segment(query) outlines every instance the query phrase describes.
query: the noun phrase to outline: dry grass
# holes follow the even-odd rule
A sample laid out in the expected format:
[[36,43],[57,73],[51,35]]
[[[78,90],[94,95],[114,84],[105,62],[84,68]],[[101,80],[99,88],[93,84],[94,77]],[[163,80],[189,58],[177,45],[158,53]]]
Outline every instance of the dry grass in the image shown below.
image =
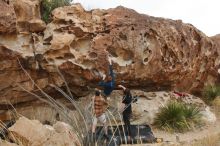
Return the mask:
[[217,117],[220,118],[220,97],[217,97],[212,103],[213,110],[214,110]]
[[209,136],[203,139],[193,143],[191,146],[220,146],[220,134],[217,135]]
[[205,87],[204,86],[203,95],[203,99],[207,104],[211,104],[213,100],[216,100],[214,99],[218,96],[220,96],[220,86],[218,85],[209,85]]
[[175,143],[169,144],[161,143],[155,144],[157,143],[153,144],[142,144],[126,145],[120,145],[123,146],[220,146],[220,135],[217,135],[213,136],[209,136],[201,140],[199,140],[193,143],[183,144],[184,143],[176,144],[178,143],[174,144]]

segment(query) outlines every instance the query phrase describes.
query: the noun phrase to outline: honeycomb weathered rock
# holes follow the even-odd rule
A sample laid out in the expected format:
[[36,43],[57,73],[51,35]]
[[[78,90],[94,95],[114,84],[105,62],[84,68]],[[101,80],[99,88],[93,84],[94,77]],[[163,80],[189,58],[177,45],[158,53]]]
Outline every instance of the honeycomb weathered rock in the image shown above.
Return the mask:
[[[113,9],[85,11],[80,4],[57,8],[52,13],[53,21],[47,25],[45,31],[38,34],[29,32],[16,34],[4,35],[0,35],[0,96],[0,103],[8,103],[9,100],[12,104],[33,100],[33,97],[18,86],[23,86],[26,90],[40,94],[38,89],[20,67],[21,64],[25,70],[29,73],[38,86],[54,97],[61,96],[49,85],[54,84],[60,87],[64,86],[64,82],[58,72],[57,68],[61,71],[71,90],[76,96],[83,96],[87,94],[90,88],[96,87],[101,78],[101,74],[108,72],[108,64],[107,57],[109,53],[113,62],[113,67],[116,74],[116,83],[123,83],[126,87],[150,90],[169,90],[176,89],[195,93],[199,92],[203,88],[204,84],[215,82],[218,76],[217,72],[219,65],[219,55],[216,43],[211,39],[190,24],[186,24],[181,21],[153,17],[137,13],[133,10],[122,7],[118,7]],[[34,1],[29,5],[25,5],[26,9],[35,10],[34,8],[29,8]],[[30,15],[24,17],[26,22]],[[17,21],[23,20],[19,16]],[[40,18],[37,11],[37,18]],[[19,65],[18,59],[21,61]]]

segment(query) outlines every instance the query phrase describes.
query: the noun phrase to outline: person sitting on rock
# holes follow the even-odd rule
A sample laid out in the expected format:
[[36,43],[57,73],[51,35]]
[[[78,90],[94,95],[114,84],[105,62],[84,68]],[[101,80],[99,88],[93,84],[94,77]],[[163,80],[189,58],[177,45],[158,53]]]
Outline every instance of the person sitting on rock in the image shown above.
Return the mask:
[[123,89],[124,95],[122,100],[122,104],[124,104],[123,108],[124,107],[122,114],[123,115],[123,119],[125,126],[125,130],[129,131],[128,132],[128,141],[131,141],[132,135],[131,127],[130,122],[130,120],[132,112],[132,105],[131,107],[132,101],[132,95],[129,89],[124,87],[125,86],[119,85],[118,86],[118,87]]
[[95,92],[95,96],[92,97],[93,105],[93,112],[94,116],[93,117],[92,132],[95,137],[95,132],[98,120],[101,124],[103,124],[104,128],[104,136],[107,140],[108,139],[107,130],[107,122],[105,112],[105,107],[108,103],[106,101],[102,96],[100,90],[96,90]]
[[103,96],[107,99],[109,99],[109,96],[114,89],[115,87],[115,79],[114,75],[115,77],[113,70],[112,65],[112,61],[109,56],[108,61],[109,59],[109,73],[107,77],[105,76],[107,75],[103,75],[103,80],[101,82],[100,81],[98,85],[104,88],[103,91]]

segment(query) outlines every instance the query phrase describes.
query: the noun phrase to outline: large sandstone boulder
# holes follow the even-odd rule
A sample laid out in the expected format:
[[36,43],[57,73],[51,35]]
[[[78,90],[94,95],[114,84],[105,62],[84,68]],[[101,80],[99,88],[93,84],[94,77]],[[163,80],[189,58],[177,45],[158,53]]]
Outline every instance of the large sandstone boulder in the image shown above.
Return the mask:
[[[8,107],[10,101],[11,105],[32,101],[37,98],[27,93],[32,91],[38,95],[42,95],[40,88],[53,97],[58,98],[63,96],[53,88],[52,83],[59,87],[64,87],[63,76],[66,80],[72,93],[77,96],[84,96],[88,94],[91,88],[97,87],[102,74],[108,74],[108,54],[113,61],[113,67],[116,74],[116,84],[122,83],[126,86],[132,88],[139,88],[147,90],[169,90],[176,89],[183,91],[194,93],[199,93],[205,84],[214,83],[217,79],[217,72],[219,65],[219,54],[217,50],[217,45],[208,37],[190,24],[186,24],[179,20],[173,20],[153,17],[137,13],[133,10],[122,7],[118,7],[113,9],[85,11],[82,6],[78,4],[55,9],[52,13],[53,21],[47,25],[45,31],[38,34],[32,33],[30,20],[40,20],[39,5],[39,0],[15,0],[14,5],[20,34],[6,35],[0,35],[0,63],[1,67],[0,78],[0,110],[7,110],[2,107]],[[43,31],[43,28],[35,31]],[[33,80],[30,80],[30,75]]]
[[[141,15],[132,10],[121,7],[115,9],[103,10],[95,10],[90,13],[85,11],[79,6],[72,6],[56,9],[53,13],[54,21],[46,28],[44,40],[50,40],[51,48],[55,51],[47,50],[45,57],[51,60],[56,60],[61,69],[67,74],[71,76],[75,70],[79,67],[84,69],[78,73],[74,73],[79,76],[83,75],[86,80],[95,80],[99,72],[107,73],[108,65],[106,61],[106,54],[111,54],[117,76],[117,82],[124,80],[128,86],[136,86],[148,88],[159,88],[170,89],[175,87],[184,90],[196,92],[203,86],[204,82],[209,81],[213,82],[214,76],[209,72],[216,72],[216,66],[217,50],[211,39],[189,24],[185,24],[180,21],[176,21],[152,17],[145,15]],[[76,80],[74,84],[78,83],[87,84],[84,79]],[[64,43],[56,40],[60,37],[67,38]],[[56,34],[48,33],[50,30],[59,31]],[[59,20],[59,25],[56,25]],[[63,55],[57,55],[62,53]]]
[[[165,107],[170,102],[175,100],[184,103],[191,105],[195,105],[200,109],[201,115],[201,120],[204,122],[211,124],[215,122],[216,122],[216,116],[210,109],[210,107],[205,104],[200,98],[190,94],[179,92],[177,92],[183,94],[183,96],[179,96],[176,92],[168,92],[164,91],[156,92],[146,92],[139,90],[132,90],[132,95],[135,96],[139,97],[137,101],[138,102],[132,103],[132,116],[131,120],[132,124],[138,124],[142,125],[145,124],[149,124],[149,125],[153,124],[158,112],[159,112],[161,107]],[[112,101],[111,99],[110,107],[117,108],[116,104],[118,107],[119,113],[121,108],[122,94],[121,96],[122,91],[114,91],[111,96]],[[121,121],[119,116],[117,112],[113,112],[113,113],[118,121]],[[112,119],[112,123],[115,123],[114,119],[113,121]],[[111,117],[111,115],[108,116]]]
[[24,117],[21,117],[16,123],[16,124],[9,128],[10,134],[11,136],[9,137],[13,138],[13,142],[14,141],[17,143],[21,143],[24,145],[40,145],[42,144],[49,139],[50,135],[54,132],[52,129],[44,127],[39,121],[35,120],[32,121]]
[[15,142],[19,144],[22,144],[22,146],[74,146],[79,144],[79,143],[75,134],[69,125],[61,122],[55,123],[54,127],[47,125],[42,125],[39,121],[35,120],[30,120],[24,117],[21,117],[13,126],[9,128],[10,134],[11,139]]
[[0,0],[0,34],[7,33],[12,33],[16,31],[16,17],[13,5],[8,1],[10,0]]

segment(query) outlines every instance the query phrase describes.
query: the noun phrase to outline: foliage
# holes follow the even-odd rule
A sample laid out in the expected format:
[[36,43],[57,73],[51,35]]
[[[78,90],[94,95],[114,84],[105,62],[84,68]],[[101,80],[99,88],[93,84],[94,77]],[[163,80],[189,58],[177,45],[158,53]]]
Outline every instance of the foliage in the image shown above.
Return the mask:
[[169,103],[168,104],[168,105],[164,107],[161,108],[155,119],[155,123],[154,124],[158,127],[163,129],[167,131],[176,132],[183,132],[195,126],[195,124],[201,123],[200,122],[200,109],[193,105],[187,105],[179,102],[173,101]]
[[47,23],[49,23],[51,19],[50,16],[51,12],[56,8],[64,6],[67,6],[71,4],[72,0],[42,0],[41,5],[41,15],[43,20]]
[[206,103],[209,104],[218,96],[220,96],[220,86],[218,85],[209,85],[205,87],[204,86],[203,94],[203,98]]
[[183,112],[186,120],[189,125],[192,126],[195,124],[200,123],[200,117],[201,117],[199,108],[194,105],[185,105],[184,103],[183,108]]

